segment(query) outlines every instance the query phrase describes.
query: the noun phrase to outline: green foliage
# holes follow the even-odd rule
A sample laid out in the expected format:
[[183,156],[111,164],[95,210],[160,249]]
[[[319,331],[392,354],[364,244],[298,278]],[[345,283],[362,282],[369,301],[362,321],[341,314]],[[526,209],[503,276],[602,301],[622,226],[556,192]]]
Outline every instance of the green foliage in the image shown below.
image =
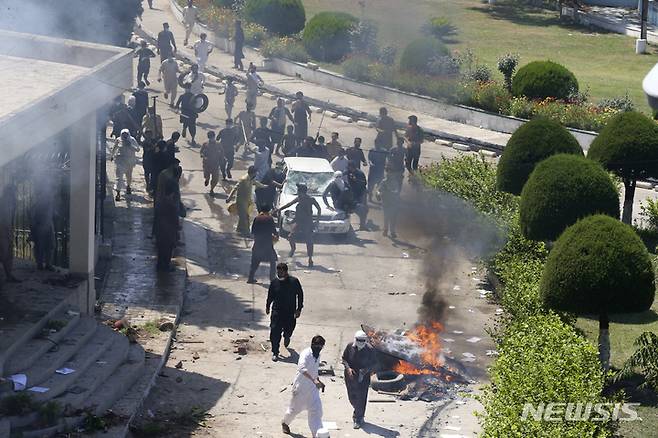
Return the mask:
[[497,62],[497,69],[504,75],[505,85],[510,93],[512,90],[512,78],[516,69],[518,65],[519,59],[519,54],[514,54],[509,53],[500,57]]
[[41,427],[46,427],[54,425],[61,417],[63,412],[63,408],[59,402],[51,400],[39,406],[37,410],[38,416],[38,421]]
[[588,152],[588,157],[601,163],[606,168],[612,171],[624,179],[630,179],[634,180],[651,176],[658,176],[658,133],[655,123],[639,112],[623,112],[613,117],[592,143]]
[[519,69],[512,81],[512,91],[515,96],[523,96],[533,99],[544,99],[550,97],[558,99],[565,99],[574,91],[578,91],[578,83],[573,73],[561,65],[550,61],[534,61]]
[[525,237],[535,240],[555,240],[566,228],[582,218],[594,214],[601,213],[617,218],[619,214],[619,195],[609,175],[598,164],[578,155],[566,154],[554,155],[539,163],[530,176],[521,193],[520,210],[520,224]]
[[318,13],[310,19],[305,28],[303,34],[303,40],[306,48],[310,55],[319,60],[329,62],[334,62],[339,60],[348,54],[351,48],[350,39],[350,31],[357,25],[358,21],[355,17],[349,14],[341,12],[327,12]]
[[490,68],[485,65],[477,65],[472,69],[464,74],[464,79],[468,81],[479,82],[490,82],[492,79],[492,73]]
[[605,99],[602,99],[597,105],[600,109],[604,110],[608,108],[617,110],[621,112],[629,112],[635,110],[635,105],[633,101],[627,93],[623,96]]
[[452,25],[450,19],[446,17],[440,16],[436,16],[429,19],[428,21],[422,28],[423,31],[430,36],[432,36],[442,40],[456,33],[456,27]]
[[428,187],[450,193],[470,203],[476,210],[499,220],[508,225],[514,219],[518,205],[517,197],[496,190],[495,165],[487,161],[481,156],[464,155],[453,159],[442,158],[440,162],[431,164],[423,168],[419,173],[422,182]]
[[378,28],[376,22],[369,20],[360,20],[350,31],[350,41],[352,54],[353,53],[364,55],[376,59],[379,55],[378,36]]
[[266,57],[273,57],[282,58],[304,63],[309,61],[309,56],[305,49],[303,43],[299,40],[289,37],[282,37],[280,38],[272,38],[263,42],[261,49],[262,55]]
[[531,173],[537,164],[550,156],[560,153],[583,155],[582,149],[573,135],[558,123],[551,120],[539,118],[529,121],[516,130],[510,138],[499,161],[497,169],[497,185],[500,190],[517,195],[520,194]]
[[537,421],[530,417],[525,421],[522,417],[524,403],[530,403],[534,405],[559,401],[563,403],[602,403],[603,376],[594,346],[577,334],[555,314],[533,316],[512,325],[498,349],[500,355],[490,368],[491,386],[486,389],[480,399],[485,409],[483,421],[483,437],[566,437],[577,438],[610,436],[607,424],[585,421],[559,421],[553,422]]
[[259,47],[268,37],[267,29],[259,24],[253,23],[247,23],[243,25],[243,29],[245,37],[245,42],[249,45],[255,47]]
[[634,345],[637,349],[624,364],[621,370],[615,375],[614,380],[619,381],[632,376],[636,370],[640,371],[646,380],[639,388],[650,387],[653,391],[658,392],[658,335],[651,332],[644,332],[635,340]]
[[400,61],[400,69],[403,71],[419,73],[430,73],[430,64],[432,60],[438,57],[450,55],[448,49],[440,42],[436,39],[427,37],[417,39],[409,43],[403,52]]
[[649,254],[643,243],[630,226],[626,225],[615,219],[604,215],[595,215],[579,221],[567,229],[557,241],[548,258],[542,278],[540,289],[543,301],[548,307],[580,314],[597,314],[637,312],[647,310],[653,302],[655,293],[654,273]]
[[259,24],[265,27],[269,31],[280,36],[286,36],[295,34],[301,31],[304,27],[306,19],[304,6],[301,0],[246,0],[243,12],[246,19]]
[[370,61],[368,57],[356,55],[346,58],[341,65],[344,75],[357,81],[363,82],[367,82],[371,80],[370,65]]
[[643,225],[649,230],[658,231],[658,201],[651,198],[648,198],[640,204],[640,216],[641,216]]

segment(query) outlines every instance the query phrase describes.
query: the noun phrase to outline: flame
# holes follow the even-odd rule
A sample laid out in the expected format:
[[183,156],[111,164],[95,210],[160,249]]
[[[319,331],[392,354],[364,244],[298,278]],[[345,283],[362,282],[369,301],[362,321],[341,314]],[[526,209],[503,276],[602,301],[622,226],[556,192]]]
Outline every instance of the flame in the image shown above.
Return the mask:
[[[443,361],[441,353],[442,346],[440,340],[440,334],[443,330],[443,326],[439,322],[433,321],[426,325],[421,324],[416,327],[405,335],[407,337],[421,348],[420,358],[423,364],[427,365],[429,368],[419,368],[406,361],[400,360],[394,368],[395,372],[408,375],[440,375],[441,373],[435,370],[443,365]],[[448,381],[450,376],[444,376]]]

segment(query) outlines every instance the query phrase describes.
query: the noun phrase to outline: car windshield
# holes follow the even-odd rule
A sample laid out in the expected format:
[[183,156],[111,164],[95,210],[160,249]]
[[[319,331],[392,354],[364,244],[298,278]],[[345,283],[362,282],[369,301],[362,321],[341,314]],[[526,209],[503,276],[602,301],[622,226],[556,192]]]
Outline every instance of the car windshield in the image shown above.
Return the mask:
[[329,172],[324,172],[316,173],[308,172],[288,171],[286,182],[284,189],[284,193],[291,195],[297,195],[297,184],[306,184],[308,188],[308,195],[321,195],[333,179],[333,173]]

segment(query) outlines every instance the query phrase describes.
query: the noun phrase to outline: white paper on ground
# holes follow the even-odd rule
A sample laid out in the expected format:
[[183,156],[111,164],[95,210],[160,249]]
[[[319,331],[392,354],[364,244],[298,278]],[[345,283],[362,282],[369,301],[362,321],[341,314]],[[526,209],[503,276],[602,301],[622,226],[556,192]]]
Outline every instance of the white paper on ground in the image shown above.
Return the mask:
[[72,373],[76,371],[75,370],[70,368],[64,367],[59,369],[58,369],[54,372],[58,373],[56,374],[67,375]]
[[444,341],[450,343],[454,342],[454,339],[450,338],[443,338]]
[[474,362],[475,360],[475,358],[466,357],[462,359],[462,362]]
[[463,334],[463,331],[457,330],[453,330],[452,333],[457,334]]
[[44,393],[50,390],[49,389],[49,388],[37,386],[35,386],[28,389],[28,391],[30,391],[40,393]]
[[459,285],[455,285],[453,288],[453,290],[457,291],[461,290],[460,286]]
[[466,340],[467,342],[472,343],[476,343],[480,341],[482,339],[474,336]]
[[445,425],[447,426],[443,426],[440,428],[452,431],[460,431],[461,429],[461,427],[457,426]]
[[338,423],[334,422],[323,421],[323,428],[330,430],[338,430],[337,424]]
[[461,354],[463,355],[462,356],[466,357],[467,358],[473,358],[477,357],[473,354],[469,352],[465,352]]
[[27,376],[24,374],[14,374],[9,377],[8,380],[12,381],[14,385],[14,391],[21,391],[25,389],[26,388],[27,380]]

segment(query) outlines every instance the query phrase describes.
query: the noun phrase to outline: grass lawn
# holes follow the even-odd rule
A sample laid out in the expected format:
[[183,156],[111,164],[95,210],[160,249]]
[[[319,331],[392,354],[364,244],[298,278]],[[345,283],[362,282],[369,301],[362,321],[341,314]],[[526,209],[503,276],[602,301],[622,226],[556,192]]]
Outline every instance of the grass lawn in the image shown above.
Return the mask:
[[[611,356],[611,363],[613,367],[620,368],[625,361],[635,350],[633,344],[635,340],[642,332],[650,331],[658,334],[658,300],[655,300],[651,310],[642,313],[617,315],[611,318],[610,328]],[[656,436],[658,429],[658,406],[643,406],[638,409],[638,415],[644,421],[638,422],[620,422],[620,434],[625,437],[643,437]],[[598,320],[595,316],[591,318],[578,318],[577,327],[583,330],[589,340],[596,346],[598,335]]]
[[[641,56],[634,54],[635,40],[630,37],[597,31],[592,33],[587,28],[571,26],[560,22],[556,12],[515,5],[506,4],[502,1],[493,7],[474,0],[408,0],[403,3],[396,0],[366,0],[365,17],[379,23],[379,36],[381,44],[396,46],[401,50],[412,39],[420,36],[420,27],[430,16],[446,16],[458,30],[449,46],[457,50],[472,49],[482,63],[495,70],[497,57],[507,52],[518,53],[521,57],[521,65],[537,59],[550,59],[563,64],[574,72],[580,83],[581,91],[589,86],[591,95],[594,100],[602,98],[620,96],[628,92],[639,109],[648,113],[649,109],[641,85],[642,79],[658,60],[656,48],[650,47],[650,54]],[[345,11],[360,17],[361,9],[355,0],[304,0],[308,19],[317,12],[326,10]]]

